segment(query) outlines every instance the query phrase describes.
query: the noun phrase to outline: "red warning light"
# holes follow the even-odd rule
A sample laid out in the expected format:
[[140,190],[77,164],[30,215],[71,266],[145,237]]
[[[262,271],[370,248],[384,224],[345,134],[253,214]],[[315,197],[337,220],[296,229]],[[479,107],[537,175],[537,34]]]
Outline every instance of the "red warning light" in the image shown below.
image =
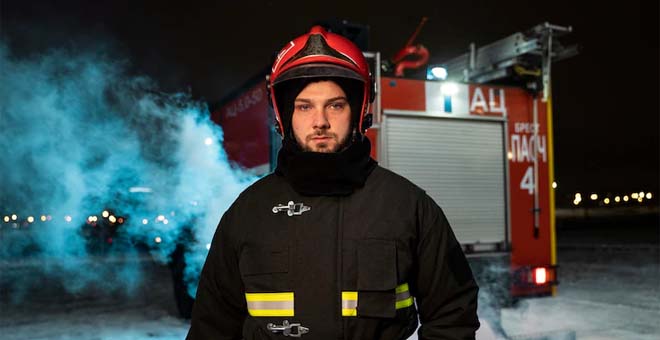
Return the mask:
[[541,268],[535,268],[534,273],[535,283],[538,285],[542,285],[546,283],[547,283],[547,277],[546,268],[539,267]]

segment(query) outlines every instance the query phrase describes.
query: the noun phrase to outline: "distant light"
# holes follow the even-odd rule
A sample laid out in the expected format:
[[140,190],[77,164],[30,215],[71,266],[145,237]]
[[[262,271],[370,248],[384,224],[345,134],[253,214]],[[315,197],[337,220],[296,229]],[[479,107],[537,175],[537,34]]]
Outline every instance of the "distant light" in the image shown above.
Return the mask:
[[144,225],[148,224],[148,219],[143,219],[142,222]]
[[541,285],[546,283],[547,281],[546,269],[544,268],[536,268],[535,271],[535,282],[537,285]]
[[204,142],[207,146],[213,145],[212,144],[213,142],[212,138],[208,137],[207,137]]
[[651,192],[647,192],[649,193],[646,193],[646,199],[649,200],[653,198],[651,197],[653,197]]
[[129,190],[129,192],[134,193],[151,193],[152,191],[152,189],[148,187],[130,187]]
[[643,201],[643,197],[639,196],[641,197],[638,197],[638,202],[642,203]]
[[27,219],[28,223],[32,223],[34,222],[34,218],[33,216],[29,216]]
[[18,217],[16,214],[12,214],[11,216],[11,220],[14,221],[16,221]]
[[620,202],[621,200],[620,196],[616,196],[614,199],[616,203]]
[[114,215],[110,215],[108,218],[108,219],[111,223],[115,223],[117,220],[115,216]]
[[591,194],[590,198],[592,199],[590,200],[596,200],[598,199],[598,195],[594,193],[595,194]]
[[639,191],[639,196],[644,197],[645,196],[645,192],[641,191],[640,193]]
[[610,199],[609,198],[605,198],[604,201],[604,202],[606,205],[610,203]]
[[45,222],[47,219],[48,218],[44,215],[41,215],[40,220],[43,222]]
[[629,197],[626,195],[624,196],[623,197],[623,201],[628,202],[629,201]]
[[162,241],[161,237],[160,236],[156,236],[154,240],[156,243],[161,243]]
[[631,196],[632,199],[638,199],[639,195],[638,197],[638,193],[632,193]]
[[48,215],[47,218],[48,221],[52,220],[52,216],[50,215]]
[[102,213],[102,215],[104,218],[108,218],[109,214],[110,213],[106,210],[105,209]]
[[88,220],[90,223],[94,222],[94,216],[90,216],[89,215]]
[[68,215],[67,214],[64,218],[67,223],[70,222],[71,222],[72,218],[72,217]]
[[117,220],[117,221],[119,224],[123,224],[124,223],[124,219],[121,217],[120,216]]
[[166,219],[164,219],[163,222],[163,224],[167,224],[170,222]]
[[10,217],[8,216],[4,216],[4,222],[7,223],[10,221]]
[[575,197],[573,203],[574,201],[574,205],[578,205],[582,200],[581,192],[580,194],[579,192],[575,194]]
[[557,182],[555,181],[553,181],[552,186],[553,189],[556,189],[558,186]]
[[427,73],[427,79],[430,80],[444,80],[447,78],[448,74],[447,69],[444,67],[438,66],[434,66],[429,69]]
[[157,217],[157,221],[161,221],[165,220],[165,219],[164,215],[160,215]]
[[209,243],[206,244],[206,249],[209,250],[210,250],[211,244]]
[[513,159],[513,154],[510,150],[507,154],[507,156],[509,160]]

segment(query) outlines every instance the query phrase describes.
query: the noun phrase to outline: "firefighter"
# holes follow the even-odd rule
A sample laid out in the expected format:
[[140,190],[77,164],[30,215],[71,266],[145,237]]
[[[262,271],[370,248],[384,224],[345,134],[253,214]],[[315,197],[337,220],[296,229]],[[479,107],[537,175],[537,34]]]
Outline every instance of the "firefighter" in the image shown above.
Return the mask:
[[370,124],[369,105],[374,97],[374,85],[368,65],[359,48],[343,37],[315,25],[310,32],[291,41],[278,54],[268,80],[269,94],[282,138],[276,170],[245,189],[222,217],[201,274],[187,339],[284,339],[291,337],[319,339],[406,339],[414,333],[420,320],[419,339],[473,339],[479,323],[476,313],[478,288],[466,259],[440,207],[421,189],[402,177],[379,166],[370,156],[370,144],[364,133]]

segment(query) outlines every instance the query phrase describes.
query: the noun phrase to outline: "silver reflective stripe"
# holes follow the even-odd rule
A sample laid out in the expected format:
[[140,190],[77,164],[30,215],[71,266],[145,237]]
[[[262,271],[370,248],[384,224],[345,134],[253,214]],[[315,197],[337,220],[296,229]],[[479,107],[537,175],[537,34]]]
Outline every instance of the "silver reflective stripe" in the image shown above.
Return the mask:
[[353,309],[357,308],[357,300],[342,300],[342,309]]
[[294,309],[294,301],[247,301],[247,305],[248,309],[255,310],[285,310]]
[[396,301],[401,301],[406,299],[410,297],[411,296],[409,291],[403,291],[405,292],[397,293],[396,296]]

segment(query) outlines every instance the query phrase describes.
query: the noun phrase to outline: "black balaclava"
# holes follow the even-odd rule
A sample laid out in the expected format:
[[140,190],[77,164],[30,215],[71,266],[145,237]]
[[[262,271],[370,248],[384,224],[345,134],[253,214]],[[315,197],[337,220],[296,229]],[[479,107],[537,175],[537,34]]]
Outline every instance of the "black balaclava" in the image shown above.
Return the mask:
[[[357,127],[362,100],[363,83],[355,80],[343,78],[312,78],[290,80],[276,86],[275,90],[276,100],[284,128],[282,146],[278,154],[278,162],[275,173],[286,178],[291,184],[295,191],[303,195],[314,196],[335,196],[351,194],[354,190],[363,186],[366,179],[377,164],[370,156],[371,146],[368,138],[359,132]],[[323,153],[303,151],[293,135],[291,121],[295,99],[298,95],[308,84],[324,80],[331,80],[338,84],[346,94],[352,115],[351,133],[342,150],[334,153]]]

